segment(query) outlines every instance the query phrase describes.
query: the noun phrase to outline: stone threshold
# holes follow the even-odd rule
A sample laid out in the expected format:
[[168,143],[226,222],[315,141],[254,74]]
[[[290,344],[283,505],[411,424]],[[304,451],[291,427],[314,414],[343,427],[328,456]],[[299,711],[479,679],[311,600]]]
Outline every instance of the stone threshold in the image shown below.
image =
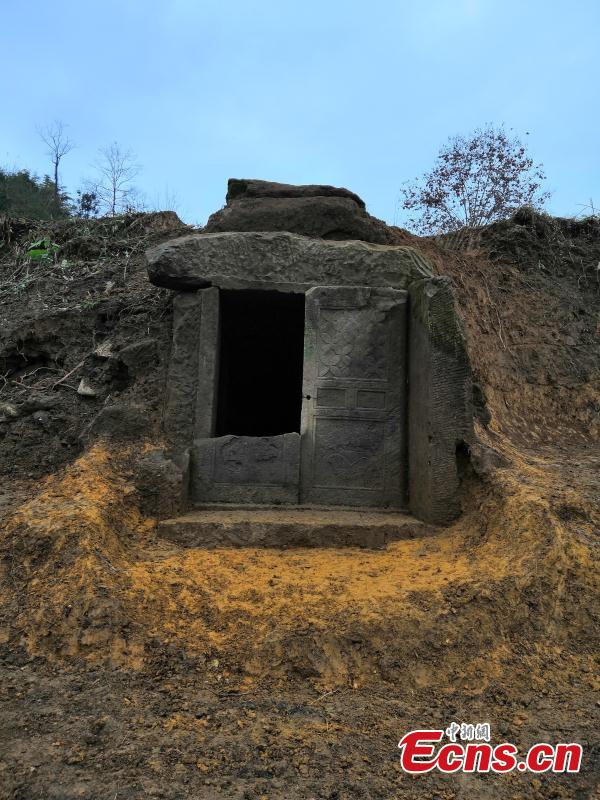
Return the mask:
[[434,534],[437,529],[397,509],[383,509],[313,506],[291,506],[206,504],[180,517],[158,521],[158,535],[182,546],[207,548],[226,547],[264,547],[281,548],[304,547],[341,547],[382,548],[393,541],[426,537]]

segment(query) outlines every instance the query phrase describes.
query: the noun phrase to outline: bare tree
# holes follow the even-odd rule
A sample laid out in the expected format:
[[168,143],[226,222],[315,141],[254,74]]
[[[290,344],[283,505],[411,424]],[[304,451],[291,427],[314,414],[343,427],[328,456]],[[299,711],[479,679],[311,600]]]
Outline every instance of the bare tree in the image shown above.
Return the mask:
[[595,205],[593,198],[590,198],[588,203],[584,204],[583,203],[577,204],[582,208],[582,212],[576,216],[585,218],[589,217],[593,219],[600,219],[600,206]]
[[489,125],[467,136],[453,136],[441,149],[432,170],[402,189],[403,209],[419,212],[408,220],[409,227],[422,234],[446,233],[466,227],[477,227],[507,217],[519,207],[525,205],[541,207],[550,194],[540,190],[545,175],[540,164],[535,164],[518,137],[507,134],[503,127],[496,128]]
[[38,134],[48,148],[47,153],[51,158],[54,172],[54,195],[57,205],[60,201],[59,168],[62,159],[66,155],[75,147],[74,143],[67,137],[65,130],[65,125],[60,121],[56,121],[49,125],[38,129]]
[[99,175],[99,180],[94,185],[94,190],[101,204],[108,214],[115,215],[117,212],[134,207],[136,191],[132,183],[135,178],[140,174],[141,168],[136,161],[135,155],[129,150],[122,150],[117,143],[113,142],[110,146],[100,149],[99,158],[95,165]]

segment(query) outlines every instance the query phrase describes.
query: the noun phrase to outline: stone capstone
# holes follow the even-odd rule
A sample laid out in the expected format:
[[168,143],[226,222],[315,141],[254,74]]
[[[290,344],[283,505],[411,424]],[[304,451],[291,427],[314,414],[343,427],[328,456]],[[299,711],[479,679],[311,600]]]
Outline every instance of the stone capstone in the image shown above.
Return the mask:
[[353,200],[361,209],[365,209],[365,203],[358,195],[348,189],[335,187],[328,185],[293,185],[254,179],[243,179],[229,178],[226,199],[228,204],[235,200],[254,198],[288,198],[341,197]]
[[372,244],[358,241],[327,241],[285,232],[243,232],[188,235],[171,240],[147,251],[146,260],[149,278],[155,285],[174,289],[191,290],[214,286],[233,289],[256,288],[270,288],[285,291],[304,291],[318,285],[374,286],[405,289],[413,282],[433,275],[432,268],[424,257],[411,247]]
[[211,215],[205,227],[205,232],[262,231],[286,231],[319,238],[339,240],[361,240],[374,243],[386,244],[392,241],[391,231],[383,222],[369,215],[361,198],[346,189],[329,186],[308,185],[298,186],[255,180],[230,179],[228,183],[227,203],[224,208]]

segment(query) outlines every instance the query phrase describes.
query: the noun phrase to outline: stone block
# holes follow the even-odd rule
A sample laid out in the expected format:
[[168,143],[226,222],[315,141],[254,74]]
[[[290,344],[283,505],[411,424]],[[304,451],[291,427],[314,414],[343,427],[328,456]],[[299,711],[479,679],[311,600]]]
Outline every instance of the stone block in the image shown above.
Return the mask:
[[193,438],[194,413],[197,400],[199,343],[199,335],[202,305],[202,298],[198,292],[176,294],[173,300],[173,324],[171,348],[167,380],[164,413],[164,428],[169,441],[175,446],[182,448],[189,447]]
[[157,342],[155,338],[149,337],[130,344],[122,348],[118,353],[118,357],[127,367],[129,374],[135,376],[145,371],[151,365],[156,363],[158,355]]
[[459,487],[459,475],[457,460],[472,437],[472,392],[470,368],[462,329],[457,315],[450,281],[443,276],[415,282],[410,288],[408,437],[409,443],[409,508],[417,518],[436,524],[446,524],[460,514]]
[[391,230],[381,221],[369,215],[361,198],[346,189],[329,186],[308,185],[298,186],[256,180],[230,179],[228,183],[227,202],[224,208],[211,215],[204,229],[206,233],[241,231],[286,231],[312,237],[336,240],[360,240],[374,243],[385,244],[393,242],[394,236]]
[[293,185],[254,179],[243,179],[229,178],[226,198],[227,204],[240,199],[259,198],[304,198],[327,197],[340,197],[353,200],[358,207],[365,210],[365,202],[356,194],[347,189],[328,185]]
[[223,547],[272,547],[281,548],[304,547],[346,547],[383,548],[391,542],[406,539],[425,538],[434,534],[435,529],[409,516],[395,512],[303,507],[286,508],[235,506],[224,508],[214,507],[197,509],[179,517],[160,521],[157,534],[181,546],[210,548]]
[[139,457],[136,467],[135,485],[140,494],[141,500],[140,505],[142,513],[162,519],[174,516],[185,512],[187,508],[187,503],[189,472],[189,451],[178,454],[177,458],[169,458],[163,450],[156,450]]
[[253,437],[228,435],[220,437],[194,440],[191,457],[191,498],[193,503],[208,502],[292,503],[298,503],[300,436],[296,432],[277,436]]

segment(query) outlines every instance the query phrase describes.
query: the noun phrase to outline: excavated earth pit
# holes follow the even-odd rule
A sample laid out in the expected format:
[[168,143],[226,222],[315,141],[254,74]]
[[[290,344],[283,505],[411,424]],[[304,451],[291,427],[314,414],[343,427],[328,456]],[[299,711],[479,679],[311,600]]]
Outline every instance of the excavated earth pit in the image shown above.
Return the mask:
[[[585,798],[594,796],[598,775],[598,447],[598,350],[594,341],[598,291],[591,265],[600,261],[598,232],[573,234],[552,222],[551,234],[520,221],[484,230],[475,242],[412,240],[454,284],[480,392],[477,435],[461,485],[462,516],[446,528],[412,524],[408,537],[375,539],[373,548],[345,546],[273,547],[236,541],[225,547],[216,534],[207,548],[162,537],[153,496],[139,467],[161,458],[160,389],[166,371],[168,340],[153,319],[170,315],[168,294],[146,284],[140,251],[166,234],[143,219],[136,234],[126,219],[108,233],[51,232],[69,252],[85,252],[68,279],[53,266],[44,279],[62,289],[38,304],[35,281],[21,298],[3,293],[1,357],[13,358],[32,329],[47,344],[48,319],[61,319],[63,350],[48,350],[53,373],[25,371],[9,373],[0,401],[17,411],[1,423],[0,462],[5,477],[0,544],[0,796],[10,798],[304,798]],[[522,750],[537,741],[580,741],[585,748],[580,775],[406,776],[400,769],[396,744],[405,731],[451,723],[490,721],[493,741],[514,741]],[[91,398],[54,383],[83,361],[76,378],[86,377],[99,393]],[[125,256],[114,240],[140,236],[139,259]],[[3,275],[13,276],[18,257],[14,241],[2,261]],[[223,531],[222,508],[205,509],[205,521]],[[135,362],[125,350],[133,344],[156,354]],[[101,341],[111,342],[113,356],[93,355]],[[352,511],[342,509],[326,523],[340,526]],[[283,512],[254,509],[279,524]],[[108,291],[103,270],[111,268],[115,281]],[[521,242],[518,253],[506,252],[505,242]],[[312,508],[310,529],[323,522]],[[298,531],[307,521],[287,519]],[[560,248],[581,259],[568,262]]]

